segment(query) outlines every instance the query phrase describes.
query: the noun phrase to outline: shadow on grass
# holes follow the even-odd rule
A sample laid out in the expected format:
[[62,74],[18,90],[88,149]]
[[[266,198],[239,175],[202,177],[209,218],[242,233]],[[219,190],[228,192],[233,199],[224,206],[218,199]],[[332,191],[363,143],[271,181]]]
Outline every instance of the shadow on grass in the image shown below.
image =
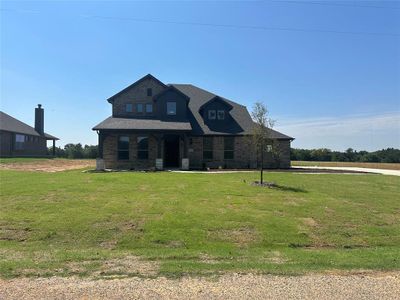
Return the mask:
[[304,189],[300,188],[293,187],[281,185],[276,184],[276,185],[271,188],[274,188],[282,191],[286,191],[300,193],[308,193],[308,191]]
[[266,187],[271,189],[275,189],[283,191],[293,192],[300,193],[307,193],[308,191],[301,188],[292,187],[288,186],[280,185],[273,182],[263,182],[262,185],[259,181],[255,181],[250,185],[262,187]]

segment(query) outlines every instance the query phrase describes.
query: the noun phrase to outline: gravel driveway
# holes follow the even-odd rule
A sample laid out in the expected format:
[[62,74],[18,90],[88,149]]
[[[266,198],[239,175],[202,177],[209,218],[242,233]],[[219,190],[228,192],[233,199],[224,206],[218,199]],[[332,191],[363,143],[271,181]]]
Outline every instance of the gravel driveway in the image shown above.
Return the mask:
[[32,279],[26,278],[0,281],[0,299],[135,299],[319,299],[400,299],[400,272],[393,273],[361,275],[325,275],[287,276],[257,275],[249,274],[245,275],[235,274],[224,275],[218,278],[197,278],[167,279],[162,277],[154,279],[133,278],[106,280],[96,280],[73,278],[50,278]]

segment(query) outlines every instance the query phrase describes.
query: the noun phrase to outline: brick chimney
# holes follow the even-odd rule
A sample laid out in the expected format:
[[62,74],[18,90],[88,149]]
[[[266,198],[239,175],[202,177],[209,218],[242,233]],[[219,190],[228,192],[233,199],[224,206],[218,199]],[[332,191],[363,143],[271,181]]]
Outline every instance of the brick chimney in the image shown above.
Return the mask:
[[44,110],[41,106],[39,103],[37,108],[35,108],[35,129],[39,134],[43,135],[44,133]]

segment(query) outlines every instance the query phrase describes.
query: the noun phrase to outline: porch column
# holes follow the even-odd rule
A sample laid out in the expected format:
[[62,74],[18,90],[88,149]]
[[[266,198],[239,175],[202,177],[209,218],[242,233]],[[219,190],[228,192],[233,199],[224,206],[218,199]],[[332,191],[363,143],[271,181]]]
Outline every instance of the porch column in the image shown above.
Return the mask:
[[55,139],[53,139],[53,147],[52,151],[53,153],[52,152],[54,158],[55,156]]
[[155,166],[156,170],[163,170],[164,165],[163,158],[163,139],[164,135],[162,134],[155,134],[153,135],[156,140],[157,146],[156,157]]
[[163,157],[162,153],[162,149],[163,135],[157,134],[159,135],[155,135],[157,142],[157,158],[161,159]]
[[98,149],[99,153],[98,154],[99,158],[103,159],[103,147],[104,135],[100,132],[98,132]]
[[188,138],[187,134],[184,134],[184,147],[183,156],[184,158],[188,158]]

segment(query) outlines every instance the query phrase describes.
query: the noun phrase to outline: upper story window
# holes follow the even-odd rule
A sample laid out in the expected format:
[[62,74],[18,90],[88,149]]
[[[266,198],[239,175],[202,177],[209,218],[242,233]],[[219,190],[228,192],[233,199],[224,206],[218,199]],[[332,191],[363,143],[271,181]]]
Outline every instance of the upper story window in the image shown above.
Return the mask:
[[213,120],[217,119],[216,118],[216,111],[214,110],[209,110],[208,113],[208,119]]
[[176,102],[167,102],[167,115],[176,115]]
[[217,112],[217,116],[218,120],[224,120],[225,118],[225,111],[223,110],[218,110]]
[[272,145],[268,144],[266,148],[267,153],[268,152],[272,152],[272,148],[273,150]]
[[136,106],[136,112],[139,113],[143,113],[143,104],[141,103],[137,103]]
[[129,103],[130,104],[126,104],[125,109],[126,112],[133,112],[133,105]]
[[146,109],[146,113],[152,113],[153,111],[153,104],[146,104],[145,109]]
[[152,96],[152,88],[147,88],[147,96]]

